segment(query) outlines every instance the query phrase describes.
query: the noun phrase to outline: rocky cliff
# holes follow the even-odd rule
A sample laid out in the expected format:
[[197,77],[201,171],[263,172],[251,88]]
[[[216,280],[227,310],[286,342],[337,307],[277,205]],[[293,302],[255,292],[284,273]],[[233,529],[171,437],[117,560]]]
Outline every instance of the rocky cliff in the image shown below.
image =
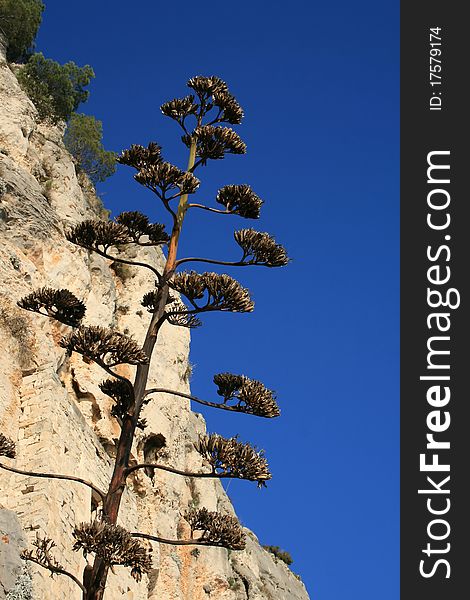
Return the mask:
[[[143,294],[154,286],[152,276],[134,267],[121,268],[100,257],[67,243],[63,229],[86,218],[108,218],[88,181],[77,176],[73,160],[62,145],[62,130],[36,123],[34,107],[22,91],[4,56],[0,56],[0,343],[0,430],[17,443],[18,457],[3,461],[24,470],[68,473],[91,480],[101,488],[106,488],[119,427],[115,419],[110,418],[110,399],[97,387],[104,374],[96,365],[85,363],[77,354],[69,358],[56,343],[68,328],[16,307],[16,300],[40,286],[66,287],[87,303],[87,324],[110,326],[143,340],[149,315],[139,306]],[[18,552],[33,541],[37,533],[53,538],[57,545],[55,554],[64,567],[81,578],[86,563],[82,555],[71,550],[71,530],[76,523],[89,520],[96,507],[91,491],[80,484],[22,476],[0,470],[0,599],[81,599],[81,592],[67,577],[50,577],[48,572],[22,563]],[[309,600],[305,588],[287,566],[260,547],[254,534],[247,530],[247,549],[239,553],[222,549],[152,545],[153,571],[138,584],[119,566],[110,577],[105,599],[206,600]],[[211,510],[234,511],[219,481],[201,480],[192,481],[158,471],[153,485],[147,474],[138,472],[126,493],[120,523],[127,527],[173,539],[185,531],[181,513],[189,507],[203,505]],[[203,418],[190,410],[188,400],[161,395],[144,409],[148,427],[138,434],[132,457],[142,463],[145,451],[165,439],[165,447],[158,459],[184,470],[196,470],[202,461],[192,445],[198,434],[206,430]],[[166,324],[152,362],[150,384],[188,392],[188,330]],[[140,259],[153,252],[152,260],[163,260],[155,249],[138,249]]]

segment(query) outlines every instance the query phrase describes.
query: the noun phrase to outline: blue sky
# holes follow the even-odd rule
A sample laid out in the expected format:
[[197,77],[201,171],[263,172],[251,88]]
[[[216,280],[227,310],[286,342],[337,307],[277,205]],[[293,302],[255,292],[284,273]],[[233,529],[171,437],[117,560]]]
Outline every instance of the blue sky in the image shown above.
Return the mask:
[[[233,481],[228,490],[243,523],[258,533],[261,543],[281,546],[293,555],[293,570],[300,574],[314,600],[395,600],[399,597],[398,574],[399,435],[398,350],[399,173],[398,168],[399,118],[399,5],[398,1],[276,2],[196,3],[183,0],[177,3],[81,0],[80,4],[48,0],[37,46],[48,58],[92,65],[96,73],[89,102],[80,109],[103,120],[106,147],[118,151],[134,143],[160,142],[168,159],[183,167],[188,159],[176,124],[159,114],[160,103],[187,93],[185,83],[193,74],[215,74],[225,79],[245,110],[246,118],[238,131],[248,145],[248,154],[212,162],[197,174],[203,181],[198,199],[210,201],[221,185],[248,182],[265,201],[261,220],[256,222],[199,212],[186,220],[181,253],[230,259],[238,257],[232,231],[250,225],[269,232],[288,248],[293,261],[286,269],[246,269],[230,272],[253,292],[257,310],[251,315],[208,315],[202,328],[193,333],[191,360],[194,365],[192,392],[209,400],[214,396],[213,374],[225,371],[248,374],[276,390],[282,411],[281,419],[271,420],[204,410],[209,430],[247,440],[266,450],[274,477],[265,491],[243,481]],[[113,211],[140,209],[156,221],[165,218],[153,195],[133,182],[131,170],[119,166],[118,173],[99,188],[105,204]]]

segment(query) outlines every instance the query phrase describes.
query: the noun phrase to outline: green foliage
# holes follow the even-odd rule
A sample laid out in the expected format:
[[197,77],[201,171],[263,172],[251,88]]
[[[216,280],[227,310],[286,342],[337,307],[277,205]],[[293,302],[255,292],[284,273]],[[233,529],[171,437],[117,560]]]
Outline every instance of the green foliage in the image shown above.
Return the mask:
[[27,64],[19,70],[18,79],[23,88],[37,108],[41,120],[56,123],[69,120],[72,114],[80,104],[88,99],[89,92],[85,88],[94,76],[93,69],[88,65],[79,68],[73,61],[62,65],[50,59],[46,59],[42,53],[33,54]]
[[66,147],[76,160],[79,168],[88,175],[91,181],[95,184],[103,181],[114,173],[116,169],[116,155],[114,152],[105,150],[102,143],[102,122],[89,115],[74,113],[68,123],[64,138],[64,142]]
[[39,0],[0,0],[0,28],[6,36],[8,42],[7,57],[8,61],[19,61],[25,58],[34,45],[34,41],[42,19],[42,13],[44,9],[44,4]]
[[263,545],[263,548],[274,555],[277,558],[281,560],[287,564],[287,565],[291,565],[293,562],[293,560],[289,552],[281,550],[280,546]]

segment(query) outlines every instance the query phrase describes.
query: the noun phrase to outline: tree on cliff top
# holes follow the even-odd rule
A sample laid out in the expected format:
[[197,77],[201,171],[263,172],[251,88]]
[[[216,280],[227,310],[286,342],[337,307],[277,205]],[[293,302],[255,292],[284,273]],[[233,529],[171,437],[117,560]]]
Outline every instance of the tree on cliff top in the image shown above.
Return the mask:
[[11,61],[20,61],[25,58],[34,46],[34,42],[40,25],[42,20],[42,13],[45,7],[41,0],[0,0],[0,28],[6,37],[8,43],[7,50],[7,59]]
[[78,67],[75,63],[71,61],[62,65],[51,59],[46,59],[42,53],[37,53],[29,58],[27,63],[18,70],[18,79],[21,85],[38,110],[39,119],[43,121],[49,121],[55,124],[61,121],[68,121],[81,103],[85,102],[88,98],[90,92],[86,88],[94,76],[94,72],[91,66]]
[[[114,222],[87,220],[73,226],[65,235],[70,242],[115,262],[133,265],[150,270],[155,278],[155,286],[142,297],[142,305],[150,313],[148,329],[142,345],[132,338],[112,329],[82,324],[86,309],[84,302],[66,289],[40,288],[19,301],[21,307],[59,321],[72,329],[59,343],[70,354],[74,352],[99,365],[109,377],[100,384],[101,391],[114,401],[111,416],[117,419],[121,427],[112,477],[106,490],[101,490],[93,482],[70,475],[25,472],[7,463],[0,463],[0,468],[23,475],[65,479],[87,486],[100,501],[99,518],[75,526],[73,549],[94,556],[94,565],[86,570],[83,580],[66,570],[54,556],[54,541],[46,537],[38,537],[32,550],[24,551],[24,558],[40,565],[54,574],[62,574],[72,579],[81,589],[86,600],[103,599],[109,570],[118,565],[130,568],[131,575],[138,580],[151,569],[151,557],[140,539],[163,544],[213,546],[241,550],[245,545],[245,533],[235,517],[201,508],[188,510],[183,515],[189,536],[169,540],[159,532],[158,523],[149,532],[130,532],[118,524],[122,496],[128,482],[138,470],[152,475],[157,469],[188,478],[237,478],[256,482],[261,487],[272,477],[264,453],[234,437],[226,438],[216,434],[202,435],[194,446],[201,457],[202,467],[192,473],[147,457],[141,463],[131,453],[136,430],[146,426],[141,409],[164,394],[185,398],[206,406],[268,418],[278,417],[279,410],[274,393],[260,382],[243,375],[222,372],[213,377],[219,400],[204,400],[176,390],[148,387],[149,365],[163,324],[192,328],[201,326],[200,316],[210,311],[252,313],[254,304],[247,289],[229,275],[211,272],[181,271],[182,265],[204,263],[234,267],[258,266],[281,267],[289,262],[285,249],[267,233],[244,227],[233,233],[241,255],[233,260],[192,257],[178,258],[178,247],[185,217],[189,211],[201,210],[219,215],[234,215],[248,219],[258,219],[263,202],[248,184],[224,185],[217,193],[214,205],[190,201],[201,183],[194,173],[213,160],[223,159],[227,154],[245,154],[246,146],[238,134],[224,124],[239,125],[243,116],[242,109],[223,81],[217,77],[196,76],[188,81],[191,94],[162,104],[162,113],[176,122],[183,131],[182,142],[190,152],[186,171],[164,160],[160,146],[154,142],[147,146],[133,145],[119,156],[119,162],[135,170],[134,179],[158,198],[171,226],[168,234],[163,224],[150,222],[144,214],[135,211],[121,213]],[[157,264],[128,259],[115,252],[130,245],[166,247],[166,259],[162,270]],[[13,442],[0,433],[0,453],[13,460],[17,451]],[[123,364],[136,366],[133,381],[123,375],[119,367]]]
[[69,120],[64,137],[64,142],[66,147],[76,160],[78,168],[86,173],[92,182],[95,184],[103,181],[114,173],[116,169],[116,155],[114,152],[105,150],[102,143],[102,122],[89,115],[74,113]]

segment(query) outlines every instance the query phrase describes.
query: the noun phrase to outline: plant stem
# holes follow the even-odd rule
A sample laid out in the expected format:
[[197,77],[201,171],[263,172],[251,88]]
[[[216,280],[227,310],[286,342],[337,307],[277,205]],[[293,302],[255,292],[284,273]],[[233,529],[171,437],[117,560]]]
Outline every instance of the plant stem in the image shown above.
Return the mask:
[[[138,419],[145,397],[145,391],[148,379],[150,364],[150,360],[148,364],[138,364],[134,384],[134,404],[123,420],[120,437],[117,448],[114,470],[103,507],[103,519],[112,524],[117,522],[122,496],[125,488],[126,472],[129,466],[129,459]],[[158,308],[153,314],[142,349],[151,360],[161,324],[169,293],[168,282],[173,275],[176,267],[176,259],[179,239],[188,203],[188,193],[180,197],[178,208],[169,243],[167,260],[160,280]],[[88,585],[88,593],[87,600],[102,600],[104,593],[109,567],[97,556],[94,561],[93,568]],[[189,173],[195,164],[196,150],[196,140],[194,137],[191,143],[187,170]]]
[[48,473],[43,473],[31,472],[22,470],[0,463],[0,468],[18,474],[32,477],[54,479],[73,481],[81,483],[85,485],[90,488],[100,496],[103,501],[106,495],[97,487],[91,483],[81,478],[69,475],[56,474]]
[[188,540],[172,540],[138,532],[132,532],[130,536],[147,539],[161,543],[172,545],[199,545],[215,547],[226,547],[219,543],[213,543],[199,538]]

